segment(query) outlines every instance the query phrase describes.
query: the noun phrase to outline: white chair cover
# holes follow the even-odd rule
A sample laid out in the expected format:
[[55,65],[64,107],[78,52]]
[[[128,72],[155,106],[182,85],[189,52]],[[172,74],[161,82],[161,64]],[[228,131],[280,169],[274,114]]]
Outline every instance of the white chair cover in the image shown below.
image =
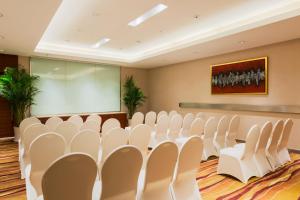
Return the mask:
[[204,146],[203,157],[203,158],[201,159],[206,160],[211,156],[217,156],[219,155],[215,147],[214,146],[213,142],[215,134],[217,127],[217,120],[213,117],[211,117],[206,121],[204,129],[204,134],[202,137]]
[[290,137],[292,126],[293,128],[293,121],[291,119],[287,119],[284,124],[284,128],[283,129],[281,138],[278,145],[278,155],[281,165],[283,165],[291,160],[288,150],[287,145],[288,147],[288,142]]
[[222,116],[218,123],[217,130],[215,134],[214,143],[214,145],[218,152],[219,153],[222,148],[225,148],[225,143],[226,133],[228,129],[228,117],[226,116]]
[[97,132],[100,133],[100,129],[101,125],[100,121],[92,120],[88,120],[84,122],[80,129],[81,130],[92,130]]
[[77,127],[79,130],[80,128],[83,124],[83,120],[81,116],[77,115],[74,115],[72,116],[66,121],[74,123]]
[[236,141],[238,133],[239,126],[240,122],[240,117],[238,115],[234,115],[231,119],[229,125],[228,132],[227,130],[225,141],[226,147],[235,147],[233,146],[237,144],[237,142]]
[[51,117],[46,121],[45,125],[48,127],[49,131],[54,131],[60,123],[64,122],[63,121],[60,117],[54,116],[52,117]]
[[175,113],[171,119],[170,120],[169,128],[168,133],[168,139],[174,141],[179,137],[179,135],[182,125],[183,119],[181,115]]
[[188,137],[189,136],[188,133],[191,127],[191,125],[195,118],[194,115],[195,114],[189,113],[185,115],[183,119],[182,128],[180,134],[180,136],[184,137]]
[[156,120],[156,113],[153,111],[151,111],[147,113],[145,117],[145,124],[148,125],[153,129],[154,129]]
[[101,135],[102,136],[104,136],[106,134],[112,129],[116,128],[120,128],[121,126],[119,120],[115,118],[109,118],[111,119],[107,119],[106,122],[105,120],[102,126]]

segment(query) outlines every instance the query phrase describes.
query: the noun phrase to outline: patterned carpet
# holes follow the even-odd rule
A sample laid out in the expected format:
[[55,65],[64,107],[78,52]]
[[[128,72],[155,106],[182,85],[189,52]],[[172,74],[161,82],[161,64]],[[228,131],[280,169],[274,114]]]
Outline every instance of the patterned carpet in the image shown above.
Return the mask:
[[[231,177],[218,175],[216,173],[217,159],[214,159],[201,163],[197,178],[201,194],[204,200],[227,200],[244,199],[251,200],[255,199],[282,200],[300,200],[300,154],[291,154],[293,161],[276,171],[269,174],[262,178],[251,178],[247,185],[240,182]],[[20,173],[18,161],[18,149],[16,143],[9,141],[4,142],[0,141],[0,199],[13,200],[26,200],[25,189],[25,182],[20,179]]]

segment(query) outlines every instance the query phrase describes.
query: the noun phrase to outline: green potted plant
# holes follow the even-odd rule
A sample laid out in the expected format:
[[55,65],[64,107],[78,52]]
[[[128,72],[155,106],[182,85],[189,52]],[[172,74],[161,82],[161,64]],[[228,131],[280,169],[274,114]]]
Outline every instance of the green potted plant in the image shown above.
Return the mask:
[[13,68],[7,67],[4,72],[4,74],[0,76],[0,96],[7,100],[10,104],[12,113],[13,121],[15,136],[15,140],[19,140],[19,126],[21,122],[26,116],[27,111],[29,110],[30,106],[34,104],[33,97],[40,91],[33,84],[40,78],[37,76],[31,76],[23,69]]
[[129,122],[130,122],[133,115],[136,112],[137,108],[141,106],[145,102],[146,98],[146,97],[143,92],[139,87],[137,87],[134,81],[133,76],[128,76],[130,77],[126,77],[126,80],[123,86],[124,90],[123,99],[123,101],[128,110],[128,116]]

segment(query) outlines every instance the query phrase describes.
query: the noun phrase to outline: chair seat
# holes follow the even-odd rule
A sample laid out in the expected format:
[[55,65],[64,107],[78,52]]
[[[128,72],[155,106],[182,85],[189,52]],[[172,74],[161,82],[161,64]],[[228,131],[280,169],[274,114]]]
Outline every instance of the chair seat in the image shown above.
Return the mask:
[[220,150],[220,154],[223,154],[237,158],[241,158],[243,153],[243,149],[242,148],[244,147],[239,147],[235,148],[229,147],[230,148],[225,148]]

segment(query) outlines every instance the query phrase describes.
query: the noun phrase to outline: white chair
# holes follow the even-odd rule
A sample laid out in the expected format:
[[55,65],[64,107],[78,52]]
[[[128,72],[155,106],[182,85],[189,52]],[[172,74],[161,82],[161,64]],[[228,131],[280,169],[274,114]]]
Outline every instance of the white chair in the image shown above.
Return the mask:
[[138,148],[141,152],[143,156],[143,157],[145,161],[148,151],[148,146],[150,142],[151,136],[151,132],[152,130],[150,126],[143,124],[139,124],[141,125],[138,125],[130,131],[129,140],[129,144],[134,146]]
[[121,128],[112,128],[108,133],[103,136],[101,141],[100,158],[100,167],[99,167],[101,170],[101,167],[108,155],[117,148],[123,145],[127,145],[128,143],[128,136],[125,130]]
[[50,167],[51,163],[61,156],[63,156],[65,152],[66,145],[63,137],[57,134],[52,132],[48,132],[39,136],[31,143],[29,153],[31,164],[26,167],[26,192],[28,200],[35,199],[42,194],[42,187],[41,185],[42,181],[42,177],[47,169]]
[[256,150],[254,155],[254,159],[255,159],[259,175],[259,177],[262,177],[269,172],[273,170],[272,169],[268,161],[266,153],[267,149],[267,144],[269,140],[272,130],[272,123],[268,121],[268,122],[265,123],[261,129],[260,134],[258,141]]
[[156,113],[153,111],[151,111],[147,113],[145,117],[145,124],[149,126],[153,129],[154,129],[156,121]]
[[291,119],[287,119],[284,124],[284,128],[283,129],[281,138],[278,145],[278,155],[281,165],[283,165],[288,162],[292,160],[291,159],[287,148],[289,139],[291,132],[291,130],[293,126],[293,121]]
[[226,134],[228,127],[228,117],[223,115],[219,121],[215,135],[214,141],[214,145],[217,150],[218,154],[222,148],[225,148],[225,142]]
[[59,134],[64,137],[64,138],[66,142],[67,147],[67,151],[69,151],[69,146],[72,139],[79,131],[78,127],[73,123],[68,121],[65,121],[58,125],[58,126],[55,130],[55,132]]
[[167,139],[167,133],[169,125],[169,117],[166,115],[162,115],[158,120],[156,127],[156,131],[152,135],[150,146],[153,148],[155,146],[159,143]]
[[179,137],[179,135],[182,125],[183,118],[182,117],[180,114],[175,113],[172,118],[170,118],[169,128],[168,131],[168,135],[167,135],[169,140],[174,141]]
[[19,128],[19,134],[20,134],[19,136],[17,131],[17,133],[14,133],[18,135],[15,135],[15,141],[18,141],[19,159],[20,162],[20,156],[22,152],[21,152],[24,146],[23,139],[23,135],[26,128],[33,124],[41,124],[40,120],[38,118],[34,117],[28,117],[30,118],[26,118],[20,123]]
[[215,133],[217,128],[217,121],[214,117],[210,117],[206,122],[204,128],[204,134],[202,137],[204,146],[203,155],[203,160],[207,160],[210,156],[218,156],[218,153],[215,147],[214,146],[213,142]]
[[74,115],[72,116],[66,121],[74,123],[77,127],[79,130],[80,128],[83,124],[83,120],[81,116],[77,115]]
[[259,129],[257,125],[253,125],[250,129],[247,135],[246,143],[238,146],[233,147],[225,148],[220,151],[220,156],[217,168],[217,174],[227,174],[232,176],[238,179],[244,183],[248,183],[247,182],[249,178],[254,176],[258,176],[258,173],[254,158],[254,154],[257,141],[259,137]]
[[45,125],[48,127],[49,131],[54,131],[60,123],[64,122],[63,121],[60,117],[54,116],[52,117],[51,117],[46,121]]
[[99,161],[98,156],[99,158],[100,139],[99,133],[93,130],[83,130],[81,131],[73,137],[70,143],[70,151],[73,152],[78,152],[85,153],[89,155],[94,159],[97,164]]
[[203,112],[199,112],[196,114],[196,118],[201,118],[202,120],[206,120],[206,116]]
[[92,114],[90,115],[86,118],[86,121],[96,121],[100,123],[101,126],[102,120],[101,116],[97,115],[99,114]]
[[157,115],[157,122],[161,116],[166,115],[168,116],[168,113],[165,111],[160,111]]
[[171,110],[168,115],[171,120],[173,116],[179,113],[176,112],[178,111],[172,110]]
[[184,143],[180,151],[175,169],[174,177],[173,178],[170,189],[171,189],[173,200],[182,200],[191,199],[200,200],[201,196],[199,192],[199,188],[196,179],[197,172],[201,161],[203,150],[203,142],[200,136],[192,136]]
[[135,127],[140,124],[143,124],[144,118],[144,114],[140,112],[136,112],[132,117],[130,126],[126,128],[130,129],[129,130]]
[[97,132],[99,136],[101,125],[100,121],[92,120],[88,120],[84,122],[80,129],[81,130],[92,130]]
[[104,163],[102,169],[101,174],[102,188],[100,200],[136,200],[137,188],[137,184],[141,167],[143,161],[142,156],[139,150],[132,146],[124,146],[117,149],[110,154]]
[[114,128],[120,128],[121,126],[119,120],[118,120],[114,118],[109,118],[111,119],[107,119],[106,122],[105,120],[102,126],[101,135],[102,136],[103,136],[109,132],[107,131],[109,131]]
[[188,133],[191,127],[191,125],[195,118],[193,114],[191,113],[189,113],[185,115],[183,119],[182,128],[180,132],[180,136],[183,137],[187,137],[189,136]]
[[204,132],[204,128],[205,124],[203,119],[201,118],[197,118],[192,122],[191,127],[188,133],[189,136],[193,136],[197,135],[198,136],[202,136]]
[[43,196],[44,200],[91,200],[93,196],[93,189],[95,184],[95,180],[97,175],[97,166],[94,160],[89,156],[85,154],[73,153],[75,154],[69,154],[58,159],[51,165],[45,173],[42,179],[42,186]]
[[172,196],[170,190],[170,183],[171,183],[178,155],[178,149],[176,144],[172,142],[165,142],[158,144],[155,149],[153,149],[149,155],[146,165],[146,169],[142,170],[139,181],[138,192],[138,199],[149,200],[172,200]]
[[47,127],[43,124],[33,124],[25,129],[23,137],[24,146],[22,150],[21,151],[20,162],[21,178],[24,179],[25,177],[25,170],[28,164],[30,164],[30,160],[29,153],[30,145],[34,139],[43,134],[48,132],[49,131]]
[[237,144],[236,139],[238,134],[238,130],[240,122],[240,117],[238,115],[234,115],[231,119],[230,121],[228,130],[226,134],[225,142],[225,146],[228,147],[232,147]]
[[38,118],[34,117],[28,117],[30,118],[26,118],[20,123],[19,128],[20,136],[14,136],[18,138],[15,139],[22,139],[22,136],[26,128],[33,124],[40,124],[41,122]]
[[281,164],[278,156],[277,149],[280,137],[283,130],[283,126],[284,124],[283,120],[278,120],[274,126],[272,132],[270,140],[270,143],[267,149],[267,157],[270,164],[272,168],[272,171],[275,171]]

